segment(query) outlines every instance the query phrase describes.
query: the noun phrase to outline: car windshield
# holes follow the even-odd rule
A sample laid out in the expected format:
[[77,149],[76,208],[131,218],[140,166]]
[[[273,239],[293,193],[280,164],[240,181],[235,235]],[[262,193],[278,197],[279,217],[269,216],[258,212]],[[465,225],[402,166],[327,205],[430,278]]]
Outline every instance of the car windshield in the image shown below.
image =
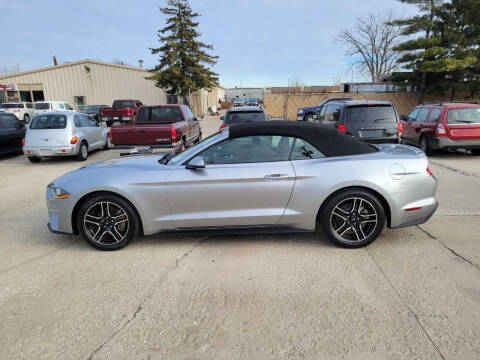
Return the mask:
[[46,115],[38,115],[33,118],[30,123],[30,129],[62,129],[66,128],[67,120],[66,115],[56,114],[50,114]]
[[82,108],[82,111],[96,111],[100,110],[100,106],[98,105],[87,105]]
[[346,112],[347,116],[347,123],[369,122],[390,123],[397,123],[397,117],[393,106],[389,105],[370,105],[368,106],[348,107]]
[[448,124],[471,123],[480,123],[480,107],[468,107],[466,108],[459,108],[449,109],[447,115],[446,120]]
[[39,110],[48,110],[50,108],[50,104],[45,102],[41,102],[43,103],[35,103],[34,105],[34,109]]
[[266,120],[265,115],[263,111],[245,111],[243,112],[227,112],[226,116],[225,117],[225,124],[231,125],[239,123],[250,122],[255,122],[264,121]]
[[178,107],[168,106],[163,107],[147,107],[141,108],[138,114],[137,118],[136,123],[172,123],[182,121],[183,117],[182,113]]
[[220,139],[224,137],[224,134],[221,132],[217,132],[203,140],[203,141],[194,145],[190,147],[185,151],[181,153],[169,160],[168,165],[178,165],[189,158],[198,151],[199,148],[208,147],[212,144],[216,143]]
[[134,102],[135,101],[127,100],[117,100],[113,102],[113,104],[112,108],[120,108],[135,107]]
[[20,105],[22,104],[14,103],[4,103],[6,104],[2,104],[1,103],[0,108],[7,109],[18,108],[22,108],[24,107]]

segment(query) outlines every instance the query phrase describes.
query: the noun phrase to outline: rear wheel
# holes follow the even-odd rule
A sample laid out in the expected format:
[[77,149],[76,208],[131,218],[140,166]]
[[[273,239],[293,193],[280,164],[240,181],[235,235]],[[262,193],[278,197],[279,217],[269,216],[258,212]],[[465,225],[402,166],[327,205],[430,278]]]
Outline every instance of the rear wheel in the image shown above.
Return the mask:
[[424,151],[427,156],[430,156],[434,154],[434,153],[433,149],[430,148],[427,137],[425,136],[421,136],[419,143],[419,148]]
[[105,141],[105,143],[103,147],[104,150],[108,150],[109,149],[108,138],[108,136]]
[[471,154],[475,156],[480,156],[480,149],[471,149]]
[[84,141],[82,141],[82,143],[80,145],[79,151],[77,155],[76,154],[76,159],[79,161],[83,161],[87,160],[88,156],[88,144]]
[[339,246],[353,248],[361,247],[369,244],[377,238],[383,229],[385,222],[385,212],[381,202],[375,195],[365,190],[357,189],[343,191],[329,199],[321,211],[319,221],[326,236],[333,242]]
[[28,156],[28,160],[33,163],[37,163],[41,161],[41,158],[40,157],[32,156]]
[[82,203],[79,209],[77,217],[77,227],[81,235],[87,243],[96,248],[102,250],[117,250],[125,246],[131,241],[137,237],[140,231],[140,221],[136,211],[132,205],[122,198],[112,194],[100,194],[91,197]]
[[186,148],[185,139],[182,139],[181,145],[180,146],[177,150],[176,153],[179,154],[183,152],[183,150],[184,152]]
[[198,137],[195,142],[196,143],[198,143],[202,141],[202,132],[200,132]]

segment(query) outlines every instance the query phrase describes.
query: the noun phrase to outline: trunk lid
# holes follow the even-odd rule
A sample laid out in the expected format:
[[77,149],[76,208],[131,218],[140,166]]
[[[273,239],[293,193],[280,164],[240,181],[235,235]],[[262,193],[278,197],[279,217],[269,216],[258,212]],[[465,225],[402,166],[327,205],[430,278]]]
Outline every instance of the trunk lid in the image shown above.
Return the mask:
[[398,122],[395,110],[392,105],[364,105],[360,106],[354,106],[346,108],[345,133],[352,135],[357,138],[368,142],[370,140],[394,140],[398,138]]
[[28,129],[25,141],[25,145],[31,147],[43,147],[48,148],[54,146],[70,146],[69,130],[67,128],[63,129]]
[[171,135],[170,124],[144,124],[129,125],[118,125],[112,127],[112,143],[115,145],[165,145],[171,144]]
[[471,123],[469,124],[465,123],[463,124],[448,124],[447,129],[447,135],[450,139],[455,140],[461,140],[480,139],[480,123]]

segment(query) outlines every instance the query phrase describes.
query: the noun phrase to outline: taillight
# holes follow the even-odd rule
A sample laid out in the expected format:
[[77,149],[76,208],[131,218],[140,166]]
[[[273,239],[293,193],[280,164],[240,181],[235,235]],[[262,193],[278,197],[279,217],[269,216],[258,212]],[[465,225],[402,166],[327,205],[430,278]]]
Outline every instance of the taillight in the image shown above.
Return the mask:
[[397,125],[398,133],[398,137],[401,137],[403,132],[403,124],[400,122],[398,122]]
[[70,142],[71,145],[75,145],[77,143],[78,139],[76,136],[72,138]]
[[435,136],[438,137],[445,137],[446,135],[446,130],[444,125],[440,123],[437,126],[436,132]]
[[109,139],[112,140],[112,127],[110,127],[109,134]]
[[26,146],[25,145],[25,138],[23,138],[22,141],[22,147]]
[[130,108],[126,108],[126,112],[128,116],[131,116],[131,112]]
[[221,130],[226,128],[226,127],[225,123],[222,123],[219,129],[221,132]]
[[177,135],[175,127],[172,125],[170,125],[171,142],[174,143],[176,142]]
[[345,133],[346,129],[344,124],[338,124],[336,127],[338,131],[341,131],[339,132]]
[[433,179],[437,179],[436,178],[429,168],[427,166],[426,172],[427,170],[428,175],[432,177]]

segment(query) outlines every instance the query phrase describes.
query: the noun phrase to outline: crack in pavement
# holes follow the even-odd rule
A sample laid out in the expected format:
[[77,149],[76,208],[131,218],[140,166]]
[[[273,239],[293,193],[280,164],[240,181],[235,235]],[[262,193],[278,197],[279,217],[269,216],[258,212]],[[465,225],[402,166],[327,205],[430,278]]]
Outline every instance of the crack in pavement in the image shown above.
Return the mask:
[[413,310],[412,308],[405,299],[400,293],[378,263],[372,254],[368,250],[368,248],[364,248],[366,252],[372,260],[382,275],[386,280],[397,295],[404,305],[408,310],[410,314],[412,314],[415,320],[420,327],[427,338],[442,359],[445,360],[444,356],[441,352],[437,345],[433,340],[421,322],[417,314]]
[[475,172],[467,171],[458,169],[447,165],[442,163],[437,163],[439,162],[429,160],[430,163],[434,164],[450,171],[458,173],[462,175],[469,176],[473,177],[480,178],[480,174]]
[[90,360],[106,345],[131,323],[144,308],[144,307],[153,296],[155,292],[155,288],[162,282],[163,282],[170,272],[180,267],[182,261],[188,256],[197,248],[199,243],[209,237],[208,236],[204,236],[196,241],[190,249],[175,260],[175,264],[168,269],[152,287],[153,290],[145,296],[132,315],[125,323],[92,352],[88,358]]
[[439,239],[429,232],[418,225],[415,226],[418,228],[430,238],[435,240],[441,244],[444,248],[448,250],[457,257],[466,262],[474,267],[478,270],[480,270],[480,267],[468,259],[461,255],[451,248],[449,247],[445,244]]

